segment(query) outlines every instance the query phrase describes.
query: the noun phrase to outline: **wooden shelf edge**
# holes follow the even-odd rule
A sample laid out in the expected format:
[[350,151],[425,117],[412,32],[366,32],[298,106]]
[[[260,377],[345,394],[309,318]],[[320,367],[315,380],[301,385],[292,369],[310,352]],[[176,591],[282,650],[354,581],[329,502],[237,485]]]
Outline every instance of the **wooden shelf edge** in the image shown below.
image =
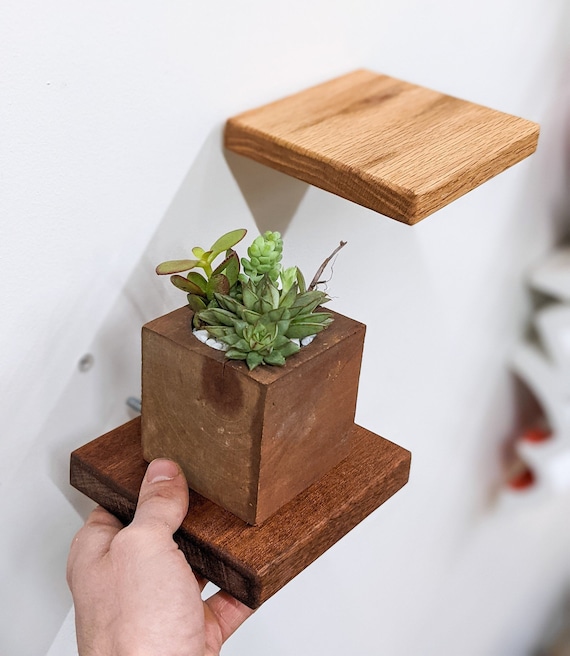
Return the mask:
[[228,119],[225,129],[224,142],[227,149],[411,226],[532,154],[537,148],[539,127],[536,123],[393,78],[364,70],[358,70]]
[[[299,495],[259,527],[250,526],[191,490],[189,512],[175,538],[190,564],[196,571],[252,608],[257,608],[339,540],[408,482],[411,455],[408,451],[355,425],[351,455],[323,478]],[[117,516],[124,523],[130,523],[134,514],[139,487],[146,469],[140,445],[140,417],[83,446],[71,454],[70,475],[71,485]]]

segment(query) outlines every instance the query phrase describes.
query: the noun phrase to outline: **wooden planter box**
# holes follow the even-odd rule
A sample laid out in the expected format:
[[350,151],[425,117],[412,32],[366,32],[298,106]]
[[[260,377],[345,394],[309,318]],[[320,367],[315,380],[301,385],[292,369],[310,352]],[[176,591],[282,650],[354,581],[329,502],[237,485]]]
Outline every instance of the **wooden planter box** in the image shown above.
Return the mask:
[[250,524],[259,525],[297,495],[327,473],[349,454],[353,428],[365,326],[336,312],[334,322],[307,347],[288,359],[284,367],[260,366],[250,373],[244,363],[226,360],[224,354],[201,343],[191,333],[192,310],[184,307],[142,326],[142,448],[146,461],[166,456],[180,463],[191,488]]

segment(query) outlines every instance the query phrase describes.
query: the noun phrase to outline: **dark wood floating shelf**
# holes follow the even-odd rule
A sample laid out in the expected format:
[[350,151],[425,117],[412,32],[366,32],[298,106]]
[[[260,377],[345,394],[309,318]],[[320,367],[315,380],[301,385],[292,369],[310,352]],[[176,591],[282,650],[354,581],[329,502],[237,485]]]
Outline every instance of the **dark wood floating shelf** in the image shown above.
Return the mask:
[[[258,607],[406,484],[409,474],[411,454],[406,450],[360,427],[355,425],[352,450],[349,456],[320,480],[295,498],[259,527],[251,526],[191,490],[189,513],[175,537],[190,564],[196,571],[252,608]],[[147,467],[142,455],[139,417],[74,451],[71,456],[71,484],[127,523],[133,518],[140,485]]]
[[414,224],[532,154],[537,146],[539,126],[535,123],[390,77],[363,70],[358,70],[304,91],[229,119],[225,131],[225,145],[230,150],[407,224]]

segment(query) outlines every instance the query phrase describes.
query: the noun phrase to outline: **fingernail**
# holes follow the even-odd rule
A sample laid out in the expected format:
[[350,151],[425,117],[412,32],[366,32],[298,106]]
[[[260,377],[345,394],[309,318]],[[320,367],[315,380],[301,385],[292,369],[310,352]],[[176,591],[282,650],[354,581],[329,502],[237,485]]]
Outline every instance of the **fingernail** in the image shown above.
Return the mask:
[[146,478],[148,483],[154,483],[162,481],[174,479],[179,473],[179,469],[175,462],[165,459],[157,459],[151,462],[147,470]]

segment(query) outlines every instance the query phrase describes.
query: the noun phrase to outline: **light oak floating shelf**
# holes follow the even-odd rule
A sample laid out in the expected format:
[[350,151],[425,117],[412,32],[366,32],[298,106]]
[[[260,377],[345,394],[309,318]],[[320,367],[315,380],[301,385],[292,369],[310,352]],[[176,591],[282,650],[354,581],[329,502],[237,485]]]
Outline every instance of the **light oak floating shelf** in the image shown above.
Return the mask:
[[248,111],[228,120],[225,131],[225,144],[228,149],[407,224],[414,224],[533,153],[537,146],[539,126],[535,123],[390,77],[363,70],[358,70],[259,108]]

